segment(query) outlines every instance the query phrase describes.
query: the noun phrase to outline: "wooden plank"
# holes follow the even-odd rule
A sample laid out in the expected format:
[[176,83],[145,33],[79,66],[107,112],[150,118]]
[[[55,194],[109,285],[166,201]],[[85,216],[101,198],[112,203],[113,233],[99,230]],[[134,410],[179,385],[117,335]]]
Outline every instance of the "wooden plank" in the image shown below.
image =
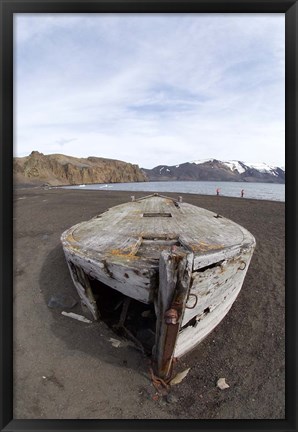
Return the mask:
[[[228,265],[231,271],[230,276],[225,283],[221,278],[222,285],[217,287],[215,283],[216,274],[212,275],[212,269],[206,273],[201,275],[202,279],[199,279],[199,272],[195,284],[190,288],[189,294],[196,293],[198,296],[198,302],[195,309],[185,309],[182,325],[186,327],[179,332],[174,353],[175,357],[180,357],[192,349],[206,337],[221,321],[231,308],[241,289],[252,256],[252,252],[243,257],[243,261],[235,262],[235,266]],[[191,294],[187,300],[191,301]],[[185,326],[188,322],[193,324]],[[195,322],[192,322],[195,316],[196,318]],[[232,275],[236,269],[236,274]],[[244,267],[244,262],[247,265]],[[239,268],[239,263],[242,266]]]
[[75,265],[67,259],[67,263],[70,271],[71,277],[76,288],[81,301],[82,306],[87,308],[87,309],[91,314],[94,320],[98,320],[100,315],[99,316],[99,311],[91,289],[90,284],[88,279],[80,267],[75,266]]
[[183,318],[182,327],[194,317],[204,313],[204,310],[208,308],[210,311],[216,308],[219,304],[224,302],[232,293],[237,288],[242,286],[248,267],[251,257],[251,253],[248,253],[239,255],[228,260],[224,260],[220,265],[200,271],[194,272],[192,275],[192,282]]
[[159,277],[159,287],[156,308],[157,312],[156,335],[156,342],[154,356],[156,374],[162,378],[167,378],[171,369],[176,341],[181,324],[183,312],[189,288],[193,262],[193,253],[163,251],[160,256]]
[[[99,253],[104,255],[115,249],[119,250],[124,249],[130,244],[137,249],[137,242],[139,238],[152,235],[175,235],[195,253],[198,264],[194,267],[199,267],[201,257],[233,248],[238,247],[246,243],[251,244],[254,240],[250,233],[235,223],[223,217],[217,218],[215,213],[184,203],[180,203],[178,208],[172,200],[156,196],[116,206],[100,216],[89,221],[77,225],[63,234],[62,239],[65,245],[71,245],[82,248],[95,256]],[[173,217],[143,217],[143,214],[171,214]]]
[[154,368],[158,376],[163,377],[167,370],[164,366],[164,350],[167,332],[167,325],[165,322],[165,313],[170,307],[173,299],[177,281],[177,274],[178,270],[176,261],[172,259],[172,255],[168,252],[165,251],[161,253],[159,264],[159,286],[157,300],[155,307],[157,316],[156,327],[156,336],[155,351],[153,354],[154,363]]
[[147,268],[137,269],[125,265],[105,262],[95,261],[78,252],[70,251],[65,248],[64,251],[67,261],[74,263],[77,266],[83,269],[86,274],[130,297],[135,299],[144,303],[150,303],[153,301],[154,289],[157,285],[157,269]]
[[178,358],[195,348],[195,346],[199,344],[222,320],[229,311],[237,297],[241,288],[241,286],[235,290],[231,296],[226,299],[226,301],[220,304],[212,311],[204,316],[202,316],[200,322],[199,320],[195,326],[190,326],[182,329],[178,336],[176,345],[174,353],[174,356]]

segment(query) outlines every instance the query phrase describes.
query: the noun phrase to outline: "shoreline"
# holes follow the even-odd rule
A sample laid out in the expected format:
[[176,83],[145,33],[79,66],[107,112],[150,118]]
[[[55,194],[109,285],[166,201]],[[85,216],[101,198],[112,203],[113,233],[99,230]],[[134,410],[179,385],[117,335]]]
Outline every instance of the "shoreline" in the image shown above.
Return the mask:
[[[79,191],[102,192],[115,192],[136,193],[143,194],[143,196],[150,194],[158,193],[162,195],[165,194],[177,194],[191,195],[205,197],[213,197],[217,194],[205,194],[194,192],[189,191],[185,192],[167,191],[145,190],[111,189],[103,189],[103,187],[97,188],[90,188],[90,186],[101,185],[101,183],[97,184],[75,185],[46,186],[42,185],[35,186],[27,184],[19,185],[14,185],[14,191],[21,190],[37,189],[48,190],[70,190]],[[283,200],[276,199],[272,200],[266,198],[246,197],[244,194],[244,197],[220,194],[219,196],[223,198],[239,198],[245,200],[251,200],[264,201],[285,203],[285,199]],[[123,184],[129,184],[127,183],[102,183],[102,185],[108,185]],[[143,183],[147,184],[151,182],[139,182],[135,184]],[[258,184],[274,184],[272,183],[255,183]],[[232,182],[225,182],[228,183],[234,183]]]

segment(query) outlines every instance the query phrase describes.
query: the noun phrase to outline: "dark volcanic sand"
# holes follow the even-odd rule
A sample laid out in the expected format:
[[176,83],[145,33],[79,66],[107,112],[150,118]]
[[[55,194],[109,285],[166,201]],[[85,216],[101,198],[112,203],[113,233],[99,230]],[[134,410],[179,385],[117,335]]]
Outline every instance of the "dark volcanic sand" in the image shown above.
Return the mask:
[[[37,188],[16,190],[14,198],[15,253],[14,260],[14,418],[21,419],[180,419],[280,419],[285,417],[284,381],[284,249],[285,245],[284,224],[284,203],[212,196],[183,195],[184,201],[216,212],[244,226],[256,237],[257,246],[241,292],[229,313],[216,329],[194,350],[182,358],[176,367],[177,372],[191,367],[186,378],[177,386],[172,387],[169,403],[165,399],[152,400],[153,389],[148,376],[148,361],[130,342],[124,341],[118,349],[112,346],[110,338],[120,339],[102,322],[86,324],[61,315],[61,309],[51,309],[46,305],[52,295],[62,293],[77,298],[67,267],[60,242],[61,233],[74,224],[89,219],[113,206],[130,200],[132,194],[138,197],[145,193],[94,191],[47,190]],[[216,380],[224,376],[231,388],[221,391],[216,386]],[[71,311],[82,314],[81,308],[78,304]],[[177,197],[178,193],[167,195]]]

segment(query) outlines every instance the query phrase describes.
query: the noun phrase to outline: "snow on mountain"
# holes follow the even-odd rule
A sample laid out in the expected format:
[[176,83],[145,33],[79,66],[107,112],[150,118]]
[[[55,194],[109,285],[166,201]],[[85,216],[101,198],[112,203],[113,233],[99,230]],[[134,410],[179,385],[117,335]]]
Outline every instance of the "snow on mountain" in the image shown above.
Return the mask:
[[[267,173],[275,175],[277,174],[275,172],[278,167],[269,165],[265,163],[250,163],[239,161],[233,160],[230,160],[226,161],[216,161],[227,167],[232,171],[238,171],[239,175],[247,171],[247,168],[254,169],[262,173]],[[197,160],[190,162],[197,165],[215,161],[217,160],[210,158],[212,159],[205,159]],[[284,170],[283,166],[279,168],[283,170],[284,172]]]
[[191,161],[191,163],[193,163],[197,165],[206,163],[207,162],[212,162],[216,159],[200,159],[202,160]]
[[170,172],[170,169],[168,167],[162,166],[159,170],[160,174],[162,171],[163,170],[166,168],[166,171],[169,172]]
[[276,175],[275,172],[275,170],[279,167],[269,165],[265,163],[255,163],[253,164],[249,163],[245,163],[246,166],[250,168],[255,169],[260,172],[265,173],[270,173]]
[[224,161],[223,164],[233,171],[238,171],[239,174],[244,173],[246,171],[244,167],[237,161]]
[[264,163],[250,163],[234,160],[228,160],[222,161],[212,158],[208,159],[200,159],[172,166],[160,165],[150,170],[144,168],[143,170],[148,179],[152,181],[169,180],[173,181],[176,180],[226,181],[264,182],[285,183],[285,171],[283,168],[274,166]]

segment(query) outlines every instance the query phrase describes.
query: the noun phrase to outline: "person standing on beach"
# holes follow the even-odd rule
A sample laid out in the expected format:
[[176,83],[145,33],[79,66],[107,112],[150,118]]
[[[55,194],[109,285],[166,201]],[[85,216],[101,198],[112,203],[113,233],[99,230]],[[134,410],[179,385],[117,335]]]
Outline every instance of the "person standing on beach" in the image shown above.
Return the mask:
[[244,189],[242,189],[241,192],[241,197],[245,196],[244,195]]
[[219,196],[220,189],[218,187],[216,190],[216,195]]

